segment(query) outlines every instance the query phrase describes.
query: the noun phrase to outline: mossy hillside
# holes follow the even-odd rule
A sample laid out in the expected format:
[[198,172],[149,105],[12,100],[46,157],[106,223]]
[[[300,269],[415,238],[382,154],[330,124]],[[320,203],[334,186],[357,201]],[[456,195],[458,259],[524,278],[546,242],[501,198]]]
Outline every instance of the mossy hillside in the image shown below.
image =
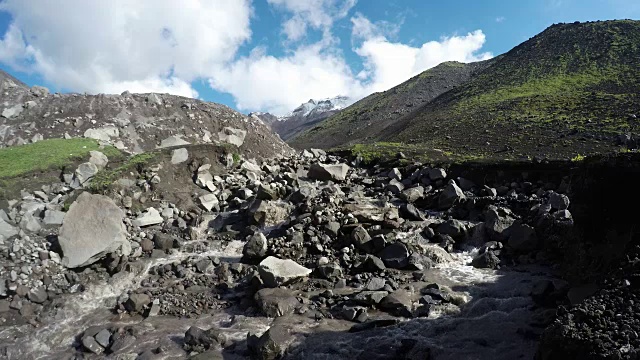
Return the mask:
[[117,180],[121,178],[126,174],[133,171],[140,172],[143,168],[154,160],[159,154],[155,152],[150,152],[148,153],[144,153],[131,156],[116,167],[111,169],[104,169],[100,171],[89,181],[89,185],[85,187],[88,190],[95,193],[103,193],[109,190]]
[[[640,21],[613,21],[555,25],[497,59],[494,64],[478,74],[468,82],[444,94],[419,110],[378,134],[374,139],[400,142],[419,143],[432,147],[439,147],[459,153],[473,154],[478,151],[492,151],[498,156],[543,156],[561,157],[616,151],[615,135],[623,133],[638,133],[640,128],[634,114],[640,114]],[[503,147],[507,149],[513,148],[516,152],[497,153]]]
[[60,169],[80,160],[87,159],[90,151],[94,150],[102,152],[111,159],[115,158],[119,158],[123,156],[121,152],[115,148],[110,146],[101,147],[95,140],[89,139],[53,139],[43,140],[35,143],[11,147],[0,149],[0,179],[7,179],[16,177],[39,171],[44,171],[52,169]]

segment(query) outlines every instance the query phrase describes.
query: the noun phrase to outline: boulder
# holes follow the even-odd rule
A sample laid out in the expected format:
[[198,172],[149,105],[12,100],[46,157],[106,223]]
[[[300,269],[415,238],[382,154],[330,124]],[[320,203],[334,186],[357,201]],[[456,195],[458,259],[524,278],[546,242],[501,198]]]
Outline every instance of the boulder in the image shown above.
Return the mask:
[[447,176],[446,172],[444,169],[440,168],[431,168],[433,169],[429,169],[427,174],[429,178],[431,181],[444,180]]
[[58,240],[64,256],[62,263],[69,268],[85,266],[93,263],[107,254],[118,250],[127,242],[126,229],[123,221],[124,213],[110,198],[100,195],[94,195],[84,191],[70,207],[65,217],[59,233]]
[[90,151],[90,156],[89,163],[91,163],[95,165],[98,169],[102,169],[103,168],[108,164],[108,157],[101,152],[97,151]]
[[33,214],[35,213],[26,213],[22,218],[19,225],[23,229],[30,232],[37,233],[41,228],[40,220]]
[[151,93],[147,95],[146,99],[147,103],[152,105],[161,106],[163,103],[163,101],[159,95],[160,94],[153,93]]
[[130,295],[128,299],[125,303],[125,307],[128,311],[133,312],[142,313],[147,305],[151,303],[151,299],[148,294],[140,293],[135,293]]
[[267,249],[267,239],[264,234],[260,232],[255,232],[249,239],[245,245],[243,249],[243,255],[246,259],[250,260],[257,259],[262,259],[266,255]]
[[409,262],[409,252],[405,244],[400,242],[396,242],[386,247],[381,251],[379,255],[380,259],[384,262],[385,266],[390,268],[401,269],[407,266]]
[[87,163],[80,164],[75,171],[74,175],[74,179],[78,181],[79,184],[83,185],[94,176],[98,173],[99,169],[96,165],[90,162],[85,162]]
[[346,180],[346,176],[349,169],[349,166],[345,164],[330,165],[318,164],[317,163],[311,165],[308,172],[308,177],[312,179],[324,181],[332,180],[333,181],[342,181]]
[[286,327],[280,324],[277,324],[268,329],[258,340],[254,335],[252,339],[249,334],[248,344],[256,359],[261,360],[273,360],[281,358],[285,353],[287,349],[291,344],[293,342],[294,338]]
[[505,241],[509,236],[511,230],[510,228],[516,220],[511,215],[511,211],[508,209],[492,206],[489,207],[485,214],[485,220],[484,227],[492,240],[497,241]]
[[499,267],[500,261],[493,251],[489,250],[476,256],[472,261],[471,265],[476,268],[484,268],[495,269]]
[[265,227],[275,226],[279,225],[287,220],[292,210],[291,205],[284,202],[278,201],[256,200],[249,210],[250,219],[254,224]]
[[425,189],[421,186],[416,186],[418,187],[414,187],[403,190],[399,197],[403,199],[408,202],[412,203],[416,201],[424,196]]
[[2,111],[1,116],[5,118],[10,119],[15,117],[19,115],[23,110],[23,105],[19,104],[8,108],[6,108]]
[[220,141],[235,145],[239,147],[243,145],[247,133],[245,130],[237,129],[229,127],[224,127],[218,134]]
[[219,208],[219,201],[215,195],[213,194],[206,194],[198,198],[202,207],[208,211],[212,211],[214,208],[217,209]]
[[351,241],[354,246],[359,249],[366,252],[371,252],[373,249],[373,245],[371,242],[371,237],[366,229],[359,225],[353,229],[351,233]]
[[275,287],[288,284],[300,278],[308,276],[311,272],[311,270],[300,265],[294,261],[289,259],[281,259],[271,256],[270,256],[259,263],[259,273],[266,286],[271,287]]
[[189,145],[189,142],[186,141],[182,139],[182,137],[178,135],[174,135],[167,138],[161,141],[159,148],[165,148],[169,147],[180,146]]
[[154,225],[161,224],[164,220],[160,213],[154,207],[149,207],[144,213],[140,214],[137,218],[132,221],[132,225],[138,227],[144,227]]
[[394,315],[407,317],[411,317],[412,311],[412,302],[410,294],[404,290],[397,290],[383,298],[378,305],[379,308],[390,313]]
[[19,231],[18,228],[10,224],[4,220],[5,219],[0,218],[0,240],[5,240],[10,238],[11,237],[18,235]]
[[557,193],[556,192],[552,192],[549,197],[549,203],[554,210],[565,210],[569,208],[570,202],[569,198],[566,195]]
[[64,212],[57,210],[46,210],[44,215],[43,222],[46,225],[62,225],[64,218],[66,214]]
[[286,315],[292,314],[297,308],[301,306],[300,302],[296,299],[295,295],[291,290],[282,288],[263,288],[255,294],[254,298],[259,308],[263,315],[273,318]]
[[35,96],[38,97],[45,97],[49,95],[49,91],[46,87],[35,85],[30,88],[30,92]]
[[172,155],[171,162],[174,165],[176,165],[184,162],[188,160],[189,156],[188,150],[185,148],[180,148],[172,151]]
[[412,204],[410,203],[406,203],[401,205],[399,210],[402,217],[408,220],[413,221],[421,221],[425,220],[425,216]]
[[530,251],[535,250],[538,246],[539,242],[534,228],[528,225],[524,224],[515,224],[511,229],[511,233],[508,242],[509,247],[517,251]]
[[47,300],[48,296],[46,289],[42,286],[31,289],[28,294],[28,300],[34,303],[41,304],[45,302]]
[[156,233],[153,237],[153,244],[156,249],[165,251],[177,247],[178,242],[176,240],[172,235],[163,233]]
[[105,142],[109,142],[113,138],[117,138],[120,134],[118,129],[114,126],[107,126],[102,128],[96,129],[87,129],[83,134],[85,138],[90,138],[101,141]]
[[195,326],[191,326],[185,334],[184,342],[190,349],[198,351],[206,350],[212,348],[225,345],[227,341],[226,335],[215,327],[208,330],[204,330]]
[[452,179],[448,184],[442,191],[438,199],[438,204],[440,208],[447,209],[453,206],[453,205],[466,199],[466,197],[463,192],[456,184]]

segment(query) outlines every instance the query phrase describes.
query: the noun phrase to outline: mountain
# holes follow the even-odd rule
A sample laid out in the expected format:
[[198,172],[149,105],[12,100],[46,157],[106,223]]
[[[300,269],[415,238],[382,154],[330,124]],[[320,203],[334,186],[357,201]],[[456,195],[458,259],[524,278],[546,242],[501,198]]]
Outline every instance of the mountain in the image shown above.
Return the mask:
[[112,144],[121,149],[133,153],[147,152],[161,146],[226,142],[234,142],[240,145],[240,150],[249,157],[269,157],[289,152],[291,148],[259,120],[244,115],[224,105],[183,97],[165,94],[132,94],[127,92],[117,95],[50,94],[46,88],[36,86],[29,88],[5,72],[0,72],[0,82],[3,96],[0,103],[0,147],[4,147],[53,138],[75,138],[88,137]]
[[267,113],[250,113],[261,120],[268,125],[286,141],[309,129],[318,123],[335,114],[353,102],[347,97],[341,95],[336,97],[317,100],[311,99],[298,107],[288,114],[280,117]]
[[[415,78],[389,91],[366,98],[290,141],[293,146],[320,146],[327,147],[364,142],[382,141],[415,144],[428,148],[437,148],[449,153],[481,157],[519,158],[524,156],[561,157],[607,152],[619,149],[621,134],[632,138],[639,132],[636,117],[640,109],[640,21],[618,20],[582,23],[556,24],[508,52],[486,63],[456,86],[431,100],[390,121],[376,123],[384,126],[376,126],[362,114],[368,112],[376,119],[389,113],[389,104],[395,89],[411,86]],[[375,112],[372,105],[373,96],[378,107]]]
[[446,62],[426,71],[387,91],[372,94],[346,108],[339,113],[321,122],[307,132],[291,138],[287,141],[294,147],[314,147],[329,148],[351,142],[362,142],[376,133],[378,129],[385,128],[415,108],[432,100],[456,86],[466,81],[476,73],[491,64],[491,60],[482,62],[467,64],[456,62]]

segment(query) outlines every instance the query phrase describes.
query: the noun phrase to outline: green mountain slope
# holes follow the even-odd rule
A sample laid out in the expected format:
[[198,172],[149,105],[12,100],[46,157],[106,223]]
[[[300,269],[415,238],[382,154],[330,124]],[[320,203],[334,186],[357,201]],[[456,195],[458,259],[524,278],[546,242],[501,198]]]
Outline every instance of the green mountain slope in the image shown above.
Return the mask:
[[359,101],[335,115],[323,121],[307,132],[287,140],[290,145],[301,148],[310,147],[318,147],[329,148],[347,143],[362,142],[378,133],[379,129],[387,127],[416,108],[431,101],[440,95],[469,80],[473,75],[490,65],[491,61],[466,64],[455,62],[446,62],[426,71],[387,91],[373,94]]
[[485,157],[516,158],[536,156],[554,158],[620,150],[615,136],[628,133],[635,134],[640,133],[636,114],[640,117],[640,21],[620,20],[555,25],[496,59],[491,64],[464,83],[385,126],[369,137],[369,141],[390,141],[418,144],[427,148],[437,148],[449,153]]

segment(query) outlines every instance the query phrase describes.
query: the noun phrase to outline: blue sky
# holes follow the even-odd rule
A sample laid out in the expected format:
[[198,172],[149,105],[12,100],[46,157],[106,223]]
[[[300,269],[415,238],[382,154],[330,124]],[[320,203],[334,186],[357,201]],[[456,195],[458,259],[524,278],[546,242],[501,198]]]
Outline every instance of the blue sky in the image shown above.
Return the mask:
[[503,53],[540,32],[553,23],[630,18],[640,19],[640,0],[456,0],[442,1],[420,0],[208,0],[153,0],[98,2],[79,0],[3,0],[0,4],[0,67],[30,85],[43,84],[54,90],[95,93],[102,92],[117,93],[126,90],[138,92],[167,92],[222,103],[244,112],[262,110],[282,114],[308,99],[345,95],[357,99],[375,91],[385,90],[445,60],[472,61],[484,59]]

